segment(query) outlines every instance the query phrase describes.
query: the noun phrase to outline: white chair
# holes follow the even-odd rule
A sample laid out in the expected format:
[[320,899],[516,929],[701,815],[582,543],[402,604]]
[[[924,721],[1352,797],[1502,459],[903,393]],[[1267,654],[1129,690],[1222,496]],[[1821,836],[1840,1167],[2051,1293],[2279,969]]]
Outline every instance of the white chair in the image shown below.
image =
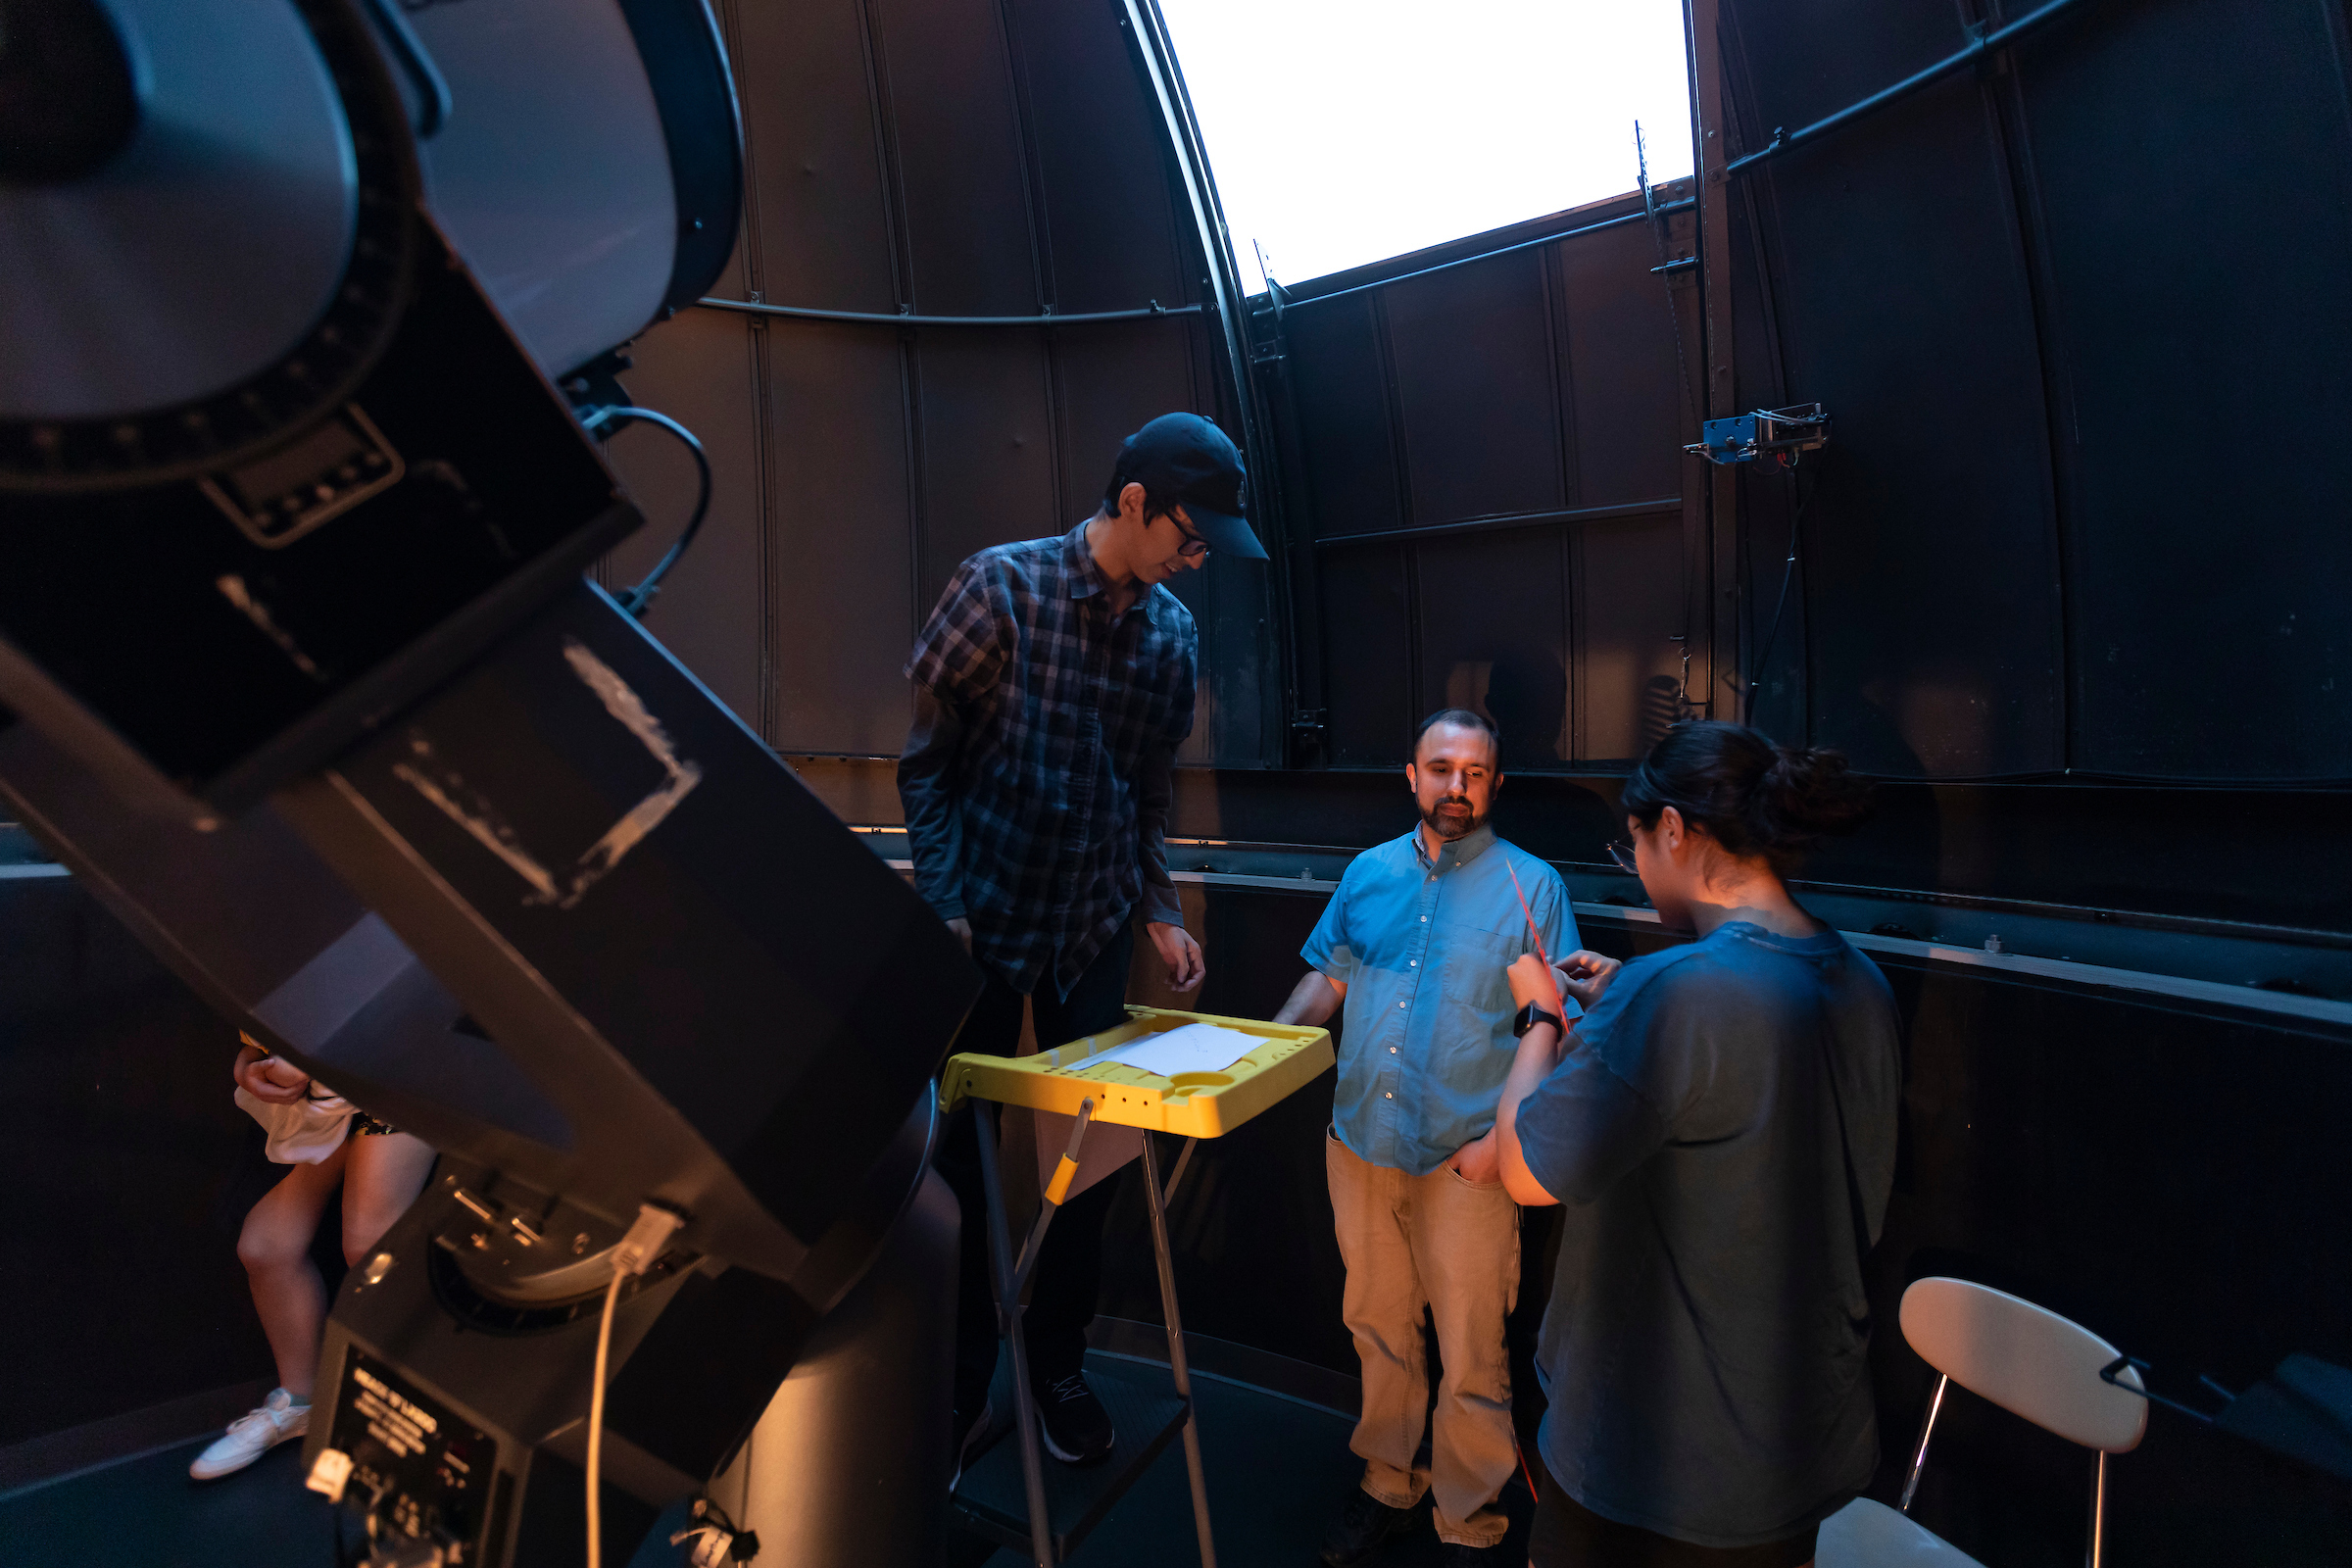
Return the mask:
[[1970,1568],[1976,1561],[1907,1517],[1938,1412],[1952,1382],[2063,1438],[2095,1450],[2086,1557],[2087,1568],[2102,1568],[2107,1457],[2135,1447],[2144,1434],[2148,1409],[2137,1374],[2127,1366],[2119,1375],[2123,1388],[2101,1380],[2100,1371],[2121,1358],[2113,1346],[2066,1319],[2013,1296],[1954,1278],[1926,1278],[1913,1283],[1902,1298],[1899,1321],[1908,1344],[1940,1374],[1923,1423],[1897,1511],[1861,1497],[1823,1523],[1819,1538],[1816,1568]]

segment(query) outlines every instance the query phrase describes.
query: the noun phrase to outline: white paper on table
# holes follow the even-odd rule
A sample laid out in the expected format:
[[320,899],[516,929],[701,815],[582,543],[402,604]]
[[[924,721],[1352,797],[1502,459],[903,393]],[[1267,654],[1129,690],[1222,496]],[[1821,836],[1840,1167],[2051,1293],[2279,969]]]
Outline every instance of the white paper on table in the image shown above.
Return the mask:
[[1163,1032],[1151,1034],[1073,1064],[1078,1069],[1115,1061],[1151,1073],[1171,1078],[1180,1073],[1220,1072],[1265,1042],[1261,1038],[1212,1024],[1193,1023]]

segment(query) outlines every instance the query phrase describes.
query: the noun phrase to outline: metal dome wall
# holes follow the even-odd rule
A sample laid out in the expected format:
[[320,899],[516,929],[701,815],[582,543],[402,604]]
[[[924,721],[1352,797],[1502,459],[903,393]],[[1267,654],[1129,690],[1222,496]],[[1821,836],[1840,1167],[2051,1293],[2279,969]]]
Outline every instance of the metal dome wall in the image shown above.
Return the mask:
[[[1027,318],[1193,307],[1164,318],[1035,326],[900,326],[689,309],[640,340],[626,383],[637,400],[683,419],[708,445],[716,470],[714,508],[702,539],[673,574],[650,622],[657,634],[777,750],[796,757],[895,758],[910,709],[901,669],[921,619],[963,556],[993,543],[1060,532],[1093,510],[1120,441],[1153,415],[1179,409],[1207,414],[1244,438],[1234,380],[1200,302],[1215,297],[1187,188],[1121,8],[1095,0],[808,0],[788,6],[726,0],[722,7],[750,144],[745,237],[713,299],[881,316]],[[1272,754],[1268,574],[1261,564],[1221,561],[1177,587],[1202,624],[1202,710],[1185,762],[1260,766]],[[639,431],[613,443],[614,461],[657,522],[610,564],[612,581],[634,580],[692,500],[692,468],[656,434]]]
[[[1803,129],[2044,8],[2014,4],[1825,5],[1815,0],[1717,0],[1694,7],[1702,55],[1720,58],[1723,137],[1705,156],[1729,174],[1713,289],[1727,296],[1735,331],[1717,360],[1738,383],[1711,388],[1740,409],[1822,399],[1838,423],[1806,510],[1796,593],[1764,668],[1756,717],[1772,733],[1845,747],[1861,766],[1889,775],[1956,779],[2103,775],[2152,781],[2310,783],[2352,779],[2352,554],[2329,452],[2352,411],[2341,364],[2352,347],[2352,305],[2340,283],[2352,243],[2352,40],[2341,6],[2278,0],[2070,5],[2014,44],[1817,137]],[[1763,637],[1788,532],[1786,483],[1757,476],[1740,486],[1754,565],[1741,647]]]

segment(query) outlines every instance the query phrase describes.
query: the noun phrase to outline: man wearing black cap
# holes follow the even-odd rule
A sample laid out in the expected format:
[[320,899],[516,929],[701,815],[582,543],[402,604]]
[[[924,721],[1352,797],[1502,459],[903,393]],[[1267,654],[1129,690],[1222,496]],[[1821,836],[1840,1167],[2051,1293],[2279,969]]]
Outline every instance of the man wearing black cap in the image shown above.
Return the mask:
[[[915,688],[915,717],[898,773],[918,891],[968,945],[988,980],[956,1049],[1012,1055],[1028,1001],[1040,1044],[1055,1045],[1120,1024],[1139,921],[1179,992],[1197,988],[1205,973],[1200,947],[1186,931],[1163,849],[1174,754],[1193,726],[1198,638],[1192,614],[1163,584],[1217,553],[1265,559],[1246,520],[1241,455],[1214,423],[1189,413],[1158,416],[1125,442],[1098,512],[1064,535],[992,547],[963,562],[925,625],[906,671]],[[1081,1370],[1098,1290],[1102,1223],[1117,1184],[1105,1179],[1064,1204],[1036,1262],[1025,1327],[1030,1371],[1049,1451],[1066,1463],[1091,1464],[1110,1454],[1116,1434]],[[937,1164],[963,1205],[955,1404],[958,1452],[988,1430],[987,1392],[998,1347],[976,1134],[960,1116],[946,1134]]]

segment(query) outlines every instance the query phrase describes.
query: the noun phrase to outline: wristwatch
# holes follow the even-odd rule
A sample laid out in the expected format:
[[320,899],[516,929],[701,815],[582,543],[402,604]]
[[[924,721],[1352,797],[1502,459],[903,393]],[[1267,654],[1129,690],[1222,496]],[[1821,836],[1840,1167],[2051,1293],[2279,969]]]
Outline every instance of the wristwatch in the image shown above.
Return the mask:
[[1513,1022],[1513,1033],[1515,1038],[1521,1038],[1539,1022],[1547,1022],[1564,1035],[1565,1031],[1564,1022],[1560,1016],[1532,1002],[1520,1008]]

